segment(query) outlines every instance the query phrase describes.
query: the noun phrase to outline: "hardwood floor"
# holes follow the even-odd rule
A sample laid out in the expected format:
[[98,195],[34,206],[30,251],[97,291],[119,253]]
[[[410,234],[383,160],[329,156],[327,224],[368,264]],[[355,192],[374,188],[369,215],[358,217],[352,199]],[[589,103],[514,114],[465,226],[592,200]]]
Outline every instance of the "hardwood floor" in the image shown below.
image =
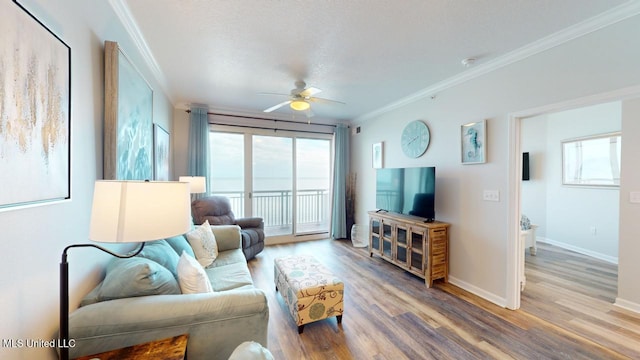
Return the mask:
[[[255,284],[267,293],[270,310],[268,347],[276,359],[513,359],[622,359],[639,358],[638,345],[640,341],[640,317],[620,313],[617,322],[608,323],[604,311],[592,321],[581,313],[573,314],[546,306],[537,306],[544,310],[537,314],[533,310],[513,311],[504,309],[451,285],[437,281],[432,289],[426,288],[423,280],[405,272],[377,257],[370,258],[366,248],[353,248],[348,241],[321,240],[301,243],[269,246],[249,264]],[[307,324],[303,334],[299,335],[282,299],[275,291],[273,261],[276,257],[296,253],[313,255],[345,282],[345,311],[341,326],[333,318]],[[548,286],[533,274],[527,274],[527,290],[533,305],[534,288]],[[588,300],[570,297],[567,303],[572,309],[590,307]],[[573,327],[552,321],[560,316]],[[604,334],[600,328],[623,335],[619,337]],[[597,341],[599,337],[606,337],[610,341],[601,345]],[[593,322],[600,327],[596,332],[588,330]],[[604,309],[600,307],[590,313],[597,313]],[[539,260],[544,259],[539,248]]]
[[634,359],[640,359],[640,316],[613,306],[617,293],[617,265],[606,262],[584,255],[543,243],[538,243],[537,256],[532,256],[526,251],[525,266],[527,282],[521,298],[521,309],[535,316],[553,323],[567,330],[596,342]]

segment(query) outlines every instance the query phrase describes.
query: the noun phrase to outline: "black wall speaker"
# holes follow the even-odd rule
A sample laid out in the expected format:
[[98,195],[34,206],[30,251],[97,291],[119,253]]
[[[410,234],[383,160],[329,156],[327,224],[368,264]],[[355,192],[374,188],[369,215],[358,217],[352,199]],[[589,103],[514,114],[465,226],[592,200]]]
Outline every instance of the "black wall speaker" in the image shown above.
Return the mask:
[[529,161],[529,152],[524,152],[522,155],[522,180],[526,181],[531,179],[530,178]]

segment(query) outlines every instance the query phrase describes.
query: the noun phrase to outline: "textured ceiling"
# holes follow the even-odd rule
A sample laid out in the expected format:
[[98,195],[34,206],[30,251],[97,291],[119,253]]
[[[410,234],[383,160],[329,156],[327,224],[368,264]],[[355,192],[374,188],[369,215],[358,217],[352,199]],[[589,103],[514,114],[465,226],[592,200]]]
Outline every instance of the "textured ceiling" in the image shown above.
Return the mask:
[[[461,65],[461,59],[476,56],[478,66],[496,61],[505,55],[567,28],[582,23],[627,2],[620,0],[346,0],[339,1],[267,0],[110,0],[121,7],[148,48],[162,75],[160,80],[174,105],[181,108],[195,103],[208,105],[211,109],[255,113],[287,99],[257,94],[261,92],[289,93],[298,78],[324,91],[317,96],[341,101],[347,104],[313,104],[312,109],[317,119],[351,120],[362,117],[471,69]],[[292,116],[292,110],[284,107],[268,116]]]

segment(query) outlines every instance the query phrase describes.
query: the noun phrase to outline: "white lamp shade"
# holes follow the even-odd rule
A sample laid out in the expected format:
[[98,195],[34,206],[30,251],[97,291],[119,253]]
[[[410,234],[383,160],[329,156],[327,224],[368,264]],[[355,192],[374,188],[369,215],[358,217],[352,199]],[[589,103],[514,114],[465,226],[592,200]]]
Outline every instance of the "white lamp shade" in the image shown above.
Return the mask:
[[186,182],[190,183],[191,189],[190,187],[190,192],[193,193],[202,193],[206,192],[206,178],[203,176],[180,176],[179,179],[180,182]]
[[191,217],[189,184],[180,182],[109,181],[96,181],[94,191],[89,238],[98,242],[142,242],[162,239],[188,232],[191,227]]

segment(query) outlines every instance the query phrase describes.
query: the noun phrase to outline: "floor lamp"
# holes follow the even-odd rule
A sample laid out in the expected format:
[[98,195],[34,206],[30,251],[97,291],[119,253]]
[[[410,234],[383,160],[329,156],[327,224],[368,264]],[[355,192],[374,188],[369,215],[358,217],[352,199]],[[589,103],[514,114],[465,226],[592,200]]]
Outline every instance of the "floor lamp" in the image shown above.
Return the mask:
[[206,177],[202,176],[180,176],[179,179],[180,182],[186,182],[190,183],[190,192],[192,195],[192,200],[195,200],[193,194],[206,193]]
[[95,181],[90,227],[89,239],[97,242],[114,243],[141,243],[140,247],[135,253],[124,255],[117,254],[93,243],[68,245],[63,251],[60,266],[60,330],[59,339],[60,357],[64,360],[69,360],[69,349],[72,344],[69,337],[69,287],[67,253],[69,249],[79,247],[92,247],[120,258],[128,258],[136,255],[144,248],[144,242],[162,239],[186,233],[191,227],[189,191],[190,185],[185,182],[116,181]]

